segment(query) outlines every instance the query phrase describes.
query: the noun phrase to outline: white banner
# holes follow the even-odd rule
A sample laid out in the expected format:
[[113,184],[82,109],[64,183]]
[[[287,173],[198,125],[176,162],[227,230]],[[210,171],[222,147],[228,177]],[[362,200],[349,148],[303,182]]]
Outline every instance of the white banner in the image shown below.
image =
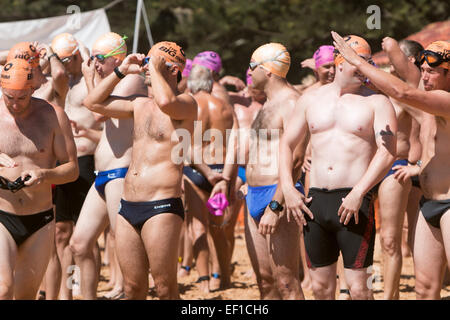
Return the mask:
[[56,35],[67,32],[73,34],[75,38],[85,44],[86,47],[90,49],[98,37],[110,31],[110,26],[104,9],[92,10],[94,11],[81,12],[78,6],[73,5],[68,7],[67,11],[68,15],[53,17],[39,19],[0,23],[0,50],[7,50],[17,43],[24,41],[37,41],[49,44]]

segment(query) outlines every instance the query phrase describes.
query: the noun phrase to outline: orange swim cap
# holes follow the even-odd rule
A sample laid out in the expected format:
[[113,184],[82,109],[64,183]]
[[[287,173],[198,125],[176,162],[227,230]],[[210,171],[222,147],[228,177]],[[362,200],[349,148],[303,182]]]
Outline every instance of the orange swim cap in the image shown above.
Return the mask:
[[431,51],[436,53],[442,57],[443,61],[439,66],[444,68],[446,69],[450,69],[450,42],[448,41],[435,41],[429,45],[426,49],[426,50]]
[[252,67],[252,71],[258,65],[260,65],[270,72],[282,78],[285,78],[289,70],[291,61],[289,52],[287,51],[286,47],[279,43],[269,43],[261,46],[256,49],[253,54],[251,58],[255,67]]
[[[371,56],[371,50],[370,46],[365,39],[355,35],[349,35],[344,37],[344,39],[355,52],[359,55],[366,55]],[[336,66],[340,65],[341,63],[345,61],[341,54],[337,52],[335,56],[334,61]]]
[[113,56],[118,59],[122,61],[124,60],[127,54],[127,46],[125,42],[126,37],[122,37],[118,34],[113,32],[109,32],[99,37],[94,44],[91,51],[98,51],[104,55]]
[[32,87],[32,69],[29,63],[25,59],[15,58],[6,63],[2,71],[0,79],[0,84],[2,88],[9,89],[19,90],[28,89]]
[[37,50],[32,44],[31,42],[21,42],[16,44],[9,50],[9,52],[7,58],[7,62],[8,62],[14,59],[22,59],[28,62],[31,66],[31,67],[35,68],[39,66],[39,60],[40,56],[38,51]]
[[68,33],[62,33],[54,38],[51,45],[53,52],[57,54],[60,59],[66,58],[71,56],[75,54],[78,50],[78,43],[73,35],[72,35]]
[[163,56],[167,62],[172,63],[178,66],[180,72],[182,73],[184,69],[186,61],[186,57],[184,52],[182,48],[173,42],[164,41],[154,44],[150,50],[147,55],[148,57],[155,56]]

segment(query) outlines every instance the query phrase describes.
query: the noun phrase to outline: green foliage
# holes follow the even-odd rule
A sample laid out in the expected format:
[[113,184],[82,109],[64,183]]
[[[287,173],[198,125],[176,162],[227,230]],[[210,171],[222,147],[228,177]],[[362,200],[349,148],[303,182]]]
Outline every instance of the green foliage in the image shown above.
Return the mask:
[[[444,0],[398,0],[392,1],[358,0],[345,1],[331,0],[160,0],[144,0],[154,41],[171,40],[183,46],[188,57],[193,58],[199,51],[212,50],[219,52],[223,60],[224,72],[243,78],[253,51],[260,45],[270,42],[282,42],[291,53],[292,63],[288,79],[296,84],[309,71],[300,69],[300,62],[309,57],[321,44],[333,44],[329,31],[334,30],[341,34],[357,34],[367,39],[375,53],[380,50],[381,39],[385,36],[401,39],[420,30],[429,23],[448,19],[449,3]],[[65,14],[69,5],[76,4],[84,11],[101,8],[113,0],[84,0],[78,1],[56,0],[0,0],[1,7],[0,18],[1,22],[48,17]],[[136,9],[136,0],[126,0],[106,11],[112,31],[130,36],[129,49],[131,47]],[[365,24],[370,15],[366,11],[368,6],[375,4],[381,8],[381,30],[369,30]],[[148,53],[149,47],[143,22],[141,22],[139,52]]]

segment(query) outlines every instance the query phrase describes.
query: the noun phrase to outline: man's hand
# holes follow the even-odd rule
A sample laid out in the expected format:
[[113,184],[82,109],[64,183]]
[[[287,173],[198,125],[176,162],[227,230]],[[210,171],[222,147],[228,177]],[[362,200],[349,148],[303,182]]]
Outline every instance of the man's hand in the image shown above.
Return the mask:
[[[88,81],[93,83],[95,75],[95,60],[88,59],[82,63],[82,73],[84,77],[86,82],[88,82]],[[96,58],[95,58],[93,59],[98,59]]]
[[313,214],[306,205],[305,202],[308,203],[313,199],[311,198],[305,198],[305,196],[292,186],[287,193],[284,193],[285,202],[287,219],[289,223],[291,219],[291,215],[296,222],[299,226],[304,225],[306,226],[307,223],[304,217],[304,212],[306,212],[311,219],[314,219]]
[[398,42],[394,39],[390,37],[384,37],[382,41],[382,48],[385,52],[389,52],[390,51],[394,48],[398,46]]
[[77,138],[82,137],[87,137],[87,131],[88,129],[74,121],[73,120],[69,120],[72,128],[73,134],[73,136]]
[[301,168],[302,170],[302,172],[306,173],[306,171],[310,171],[311,167],[311,157],[305,157],[304,161]]
[[146,55],[137,53],[135,54],[131,54],[126,57],[118,68],[121,73],[125,75],[130,74],[139,74],[143,72],[144,72],[144,67],[142,67],[142,63]]
[[[274,234],[276,231],[280,221],[280,216],[276,213],[274,212],[267,206],[261,219],[259,223],[258,232],[263,235]],[[280,214],[281,216],[281,211]]]
[[149,68],[153,68],[156,71],[160,73],[163,73],[167,68],[169,64],[168,64],[164,58],[165,57],[159,56],[152,56],[149,63]]
[[392,169],[395,170],[394,174],[394,178],[398,180],[399,182],[404,183],[408,180],[407,179],[413,176],[419,175],[420,171],[420,167],[416,165],[410,166],[395,165]]
[[354,215],[356,225],[359,221],[358,216],[359,210],[361,206],[363,198],[363,195],[357,193],[356,191],[352,190],[346,197],[342,199],[342,203],[338,210],[338,216],[340,216],[340,223],[347,225],[352,217]]
[[[43,169],[33,169],[31,170],[26,170],[21,173],[21,177],[24,182],[25,180],[24,185],[29,186],[41,184],[43,181],[44,183],[45,175],[45,170]],[[26,181],[25,181],[26,176],[30,176],[30,178]]]
[[315,66],[315,62],[314,58],[310,58],[303,60],[301,63],[301,67],[304,68],[310,68],[308,69],[316,70]]
[[235,87],[237,91],[239,91],[243,90],[246,86],[246,84],[240,79],[234,76],[225,76],[219,80],[219,83],[222,85],[230,85]]
[[17,167],[18,165],[12,158],[7,155],[3,153],[0,153],[0,167],[11,168]]
[[357,55],[357,54],[346,42],[339,34],[333,31],[331,31],[332,36],[334,40],[333,44],[334,44],[335,47],[344,58],[346,61],[353,65],[358,66],[364,59]]
[[228,191],[228,183],[226,180],[222,179],[214,185],[213,190],[212,190],[209,198],[211,198],[215,196],[215,195],[219,193],[223,193],[226,197],[227,199],[229,198]]
[[219,181],[223,179],[223,177],[222,173],[220,173],[211,169],[210,169],[206,177],[209,183],[213,186]]

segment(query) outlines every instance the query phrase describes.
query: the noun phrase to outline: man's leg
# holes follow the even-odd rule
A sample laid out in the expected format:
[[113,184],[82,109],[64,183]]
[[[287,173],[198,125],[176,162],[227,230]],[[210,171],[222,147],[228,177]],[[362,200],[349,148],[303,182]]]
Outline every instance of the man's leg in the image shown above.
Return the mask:
[[147,296],[149,287],[148,280],[148,275],[149,265],[146,251],[140,235],[137,230],[133,228],[127,220],[118,214],[116,220],[116,228],[115,232],[116,238],[116,253],[123,276],[124,280],[124,290],[126,299],[135,300],[145,300]]
[[45,296],[46,300],[57,300],[58,298],[61,281],[61,267],[59,259],[56,250],[55,237],[55,233],[52,236],[52,250],[50,260],[47,269],[45,277],[46,286],[46,292]]
[[265,237],[258,232],[258,227],[256,223],[249,213],[246,206],[244,223],[245,227],[245,236],[246,244],[249,256],[256,278],[260,293],[260,300],[270,300],[281,299],[281,296],[279,292],[272,273],[268,248]]
[[18,300],[34,300],[40,284],[45,274],[51,254],[52,248],[52,240],[55,228],[55,223],[52,221],[35,232],[24,242],[20,246],[18,250],[16,264],[14,279],[14,297]]
[[157,294],[160,299],[179,299],[177,279],[177,260],[179,239],[181,228],[183,221],[178,215],[169,213],[163,213],[154,216],[146,221],[142,229],[141,234],[147,254],[150,265],[152,277],[153,277]]
[[120,296],[123,292],[123,277],[118,262],[115,250],[115,244],[116,240],[115,235],[115,231],[116,221],[119,209],[120,201],[123,193],[124,183],[124,178],[120,178],[109,182],[105,188],[106,203],[108,211],[110,226],[109,237],[110,245],[110,255],[111,259],[110,263],[111,267],[111,272],[114,272],[114,276],[115,280],[113,289],[109,293],[104,296],[110,298],[116,298]]
[[332,265],[321,267],[310,267],[310,274],[312,285],[312,289],[314,294],[315,300],[335,300],[336,286],[336,271],[337,263],[333,263]]
[[300,233],[299,226],[295,223],[288,223],[286,215],[281,218],[277,231],[272,235],[267,235],[267,249],[270,258],[272,273],[275,279],[278,290],[283,300],[303,300],[304,298],[303,292],[300,284],[299,273],[300,251],[300,242],[299,237]]
[[401,249],[402,229],[404,218],[404,212],[406,211],[408,195],[411,188],[411,182],[409,178],[406,183],[401,183],[393,177],[395,176],[390,174],[381,184],[379,188],[378,193],[380,208],[381,228],[380,226],[381,245],[383,253],[384,269],[384,299],[399,299],[399,285],[402,263],[402,253]]
[[413,248],[415,231],[419,213],[419,209],[420,199],[423,193],[420,188],[412,187],[410,193],[408,197],[407,214],[408,234],[408,244],[411,251],[413,254]]
[[69,245],[70,239],[73,233],[74,225],[74,221],[60,221],[56,223],[55,240],[57,253],[61,266],[61,273],[60,296],[61,300],[72,300],[72,290],[67,287],[66,282],[67,282],[69,273],[68,272],[70,266],[73,265],[74,260]]
[[[436,228],[427,223],[421,211],[419,213],[415,232],[414,243],[414,249],[413,254],[416,279],[415,287],[416,293],[416,298],[421,300],[426,299],[440,299],[440,292],[444,274],[446,262],[445,253],[441,229]],[[448,226],[448,222],[446,221],[446,226]]]
[[373,296],[372,283],[369,282],[372,276],[371,271],[370,273],[371,268],[353,269],[345,268],[344,271],[347,283],[350,289],[350,293],[353,300],[373,300],[374,298]]
[[447,262],[447,267],[446,271],[448,276],[448,272],[450,269],[450,209],[446,211],[446,212],[441,218],[440,222],[441,232],[443,239]]
[[337,272],[339,279],[339,293],[338,300],[352,300],[350,295],[350,291],[347,282],[345,278],[345,274],[344,269],[342,254],[339,257],[337,264]]
[[[188,221],[188,228],[191,233],[194,257],[196,261],[196,267],[199,277],[209,277],[209,252],[207,234],[207,211],[205,204],[207,197],[193,182],[186,178],[184,180],[185,196],[185,200],[189,208],[190,219]],[[209,293],[209,280],[203,280],[201,283],[201,290],[205,293]]]
[[88,193],[72,236],[70,242],[70,248],[74,256],[76,265],[80,268],[81,278],[81,293],[84,299],[89,300],[93,300],[97,298],[98,275],[97,268],[96,258],[94,254],[94,247],[99,237],[108,224],[106,208],[105,202],[98,193],[93,183]]
[[17,249],[16,243],[11,235],[4,225],[0,222],[0,300],[12,300],[14,296],[14,271],[16,263]]

